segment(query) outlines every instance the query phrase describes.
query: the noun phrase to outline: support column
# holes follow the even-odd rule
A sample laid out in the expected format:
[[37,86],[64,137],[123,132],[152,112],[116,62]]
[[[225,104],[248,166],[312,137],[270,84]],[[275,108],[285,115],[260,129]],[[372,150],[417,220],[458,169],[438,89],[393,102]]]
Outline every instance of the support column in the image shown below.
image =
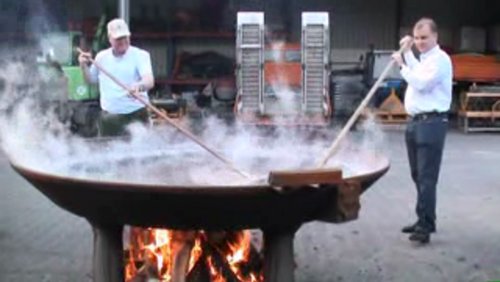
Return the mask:
[[119,0],[118,11],[118,17],[124,19],[129,25],[130,27],[129,17],[130,19],[130,12],[129,14],[130,8],[130,4],[129,0]]
[[297,231],[297,227],[284,230],[264,230],[264,282],[281,282],[285,281],[290,282],[294,282],[294,272],[295,268],[294,255],[294,248],[293,244],[295,232]]
[[93,273],[94,282],[124,282],[124,276],[123,247],[122,236],[123,226],[119,225],[114,225],[96,224],[92,223],[94,235]]

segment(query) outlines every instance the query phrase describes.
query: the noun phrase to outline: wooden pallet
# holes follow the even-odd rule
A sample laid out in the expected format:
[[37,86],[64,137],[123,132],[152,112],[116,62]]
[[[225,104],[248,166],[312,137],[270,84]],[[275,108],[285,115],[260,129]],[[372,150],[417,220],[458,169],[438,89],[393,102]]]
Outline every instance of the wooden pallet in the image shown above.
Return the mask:
[[406,112],[391,112],[385,111],[377,110],[374,112],[375,118],[376,116],[377,121],[383,124],[403,124],[407,122],[408,120],[408,116]]
[[385,124],[403,124],[407,122],[408,116],[402,103],[400,99],[398,98],[394,89],[392,89],[390,94],[381,104],[377,109],[373,112],[378,122]]
[[473,131],[500,131],[500,127],[498,126],[500,118],[500,93],[463,92],[460,99],[461,105],[458,115],[458,126],[466,133]]
[[406,124],[409,119],[409,117],[406,112],[395,112],[385,111],[377,109],[368,109],[363,112],[361,116],[361,118],[366,120],[370,117],[373,117],[377,123],[383,124],[386,125],[401,125]]

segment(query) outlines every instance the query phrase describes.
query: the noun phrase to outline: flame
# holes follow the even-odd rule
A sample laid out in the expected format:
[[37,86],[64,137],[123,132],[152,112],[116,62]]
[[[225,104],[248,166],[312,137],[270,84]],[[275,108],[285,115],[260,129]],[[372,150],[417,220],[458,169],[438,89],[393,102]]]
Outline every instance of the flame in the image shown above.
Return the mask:
[[230,253],[226,255],[226,259],[231,269],[236,275],[239,280],[243,282],[251,282],[256,280],[249,279],[244,277],[241,271],[240,265],[243,263],[248,262],[250,257],[251,243],[251,235],[249,231],[244,231],[238,234],[240,239],[233,244],[229,243]]
[[196,238],[194,247],[193,248],[191,252],[191,255],[189,263],[188,271],[189,271],[193,268],[197,261],[201,256],[203,251],[202,252],[201,242],[200,238]]
[[226,280],[222,274],[222,272],[216,269],[215,265],[214,267],[213,259],[210,255],[207,259],[207,262],[210,270],[211,280],[213,282],[226,282]]
[[[200,258],[204,258],[209,271],[212,282],[226,282],[227,280],[222,271],[214,265],[213,250],[218,254],[218,261],[225,260],[222,264],[226,264],[237,279],[242,282],[263,282],[262,275],[255,273],[243,273],[242,266],[249,262],[251,253],[251,235],[249,231],[233,232],[218,232],[206,233],[202,231],[178,231],[149,228],[145,229],[133,227],[131,229],[125,268],[125,281],[129,282],[139,275],[153,275],[162,282],[172,282],[175,260],[179,252],[183,250],[190,254],[186,275],[193,269]],[[204,254],[204,246],[210,246],[212,253]],[[220,240],[210,238],[213,234]]]
[[131,251],[129,251],[128,254],[129,254],[127,260],[128,258],[128,262],[125,267],[125,281],[129,281],[130,280],[135,276],[138,271],[138,270],[134,262],[134,259]]

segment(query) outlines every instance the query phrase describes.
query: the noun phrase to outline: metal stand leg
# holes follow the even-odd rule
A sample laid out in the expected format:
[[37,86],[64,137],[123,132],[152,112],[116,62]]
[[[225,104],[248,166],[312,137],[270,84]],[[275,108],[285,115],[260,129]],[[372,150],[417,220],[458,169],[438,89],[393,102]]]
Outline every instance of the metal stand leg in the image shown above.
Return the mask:
[[264,230],[264,282],[281,282],[285,281],[290,282],[294,282],[294,271],[295,267],[293,250],[294,250],[293,242],[295,233],[297,229],[291,229],[287,230],[276,230],[268,231]]
[[93,272],[94,282],[124,282],[123,248],[122,237],[123,226],[111,225],[92,224],[94,233],[94,244],[93,267]]

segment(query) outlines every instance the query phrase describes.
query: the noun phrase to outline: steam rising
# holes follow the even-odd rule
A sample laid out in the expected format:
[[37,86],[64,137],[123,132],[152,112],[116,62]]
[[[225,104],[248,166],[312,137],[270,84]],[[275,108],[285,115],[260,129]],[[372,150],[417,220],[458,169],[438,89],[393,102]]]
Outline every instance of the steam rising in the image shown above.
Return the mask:
[[[6,63],[0,73],[0,141],[3,150],[11,161],[17,165],[37,171],[63,176],[111,181],[177,185],[240,185],[248,182],[222,162],[169,126],[151,128],[136,124],[129,127],[131,134],[129,139],[104,140],[99,138],[85,139],[71,133],[68,122],[61,122],[57,114],[58,107],[53,104],[44,102],[45,91],[36,75],[32,75],[32,66],[17,61]],[[203,129],[199,135],[203,141],[233,163],[238,169],[266,180],[269,170],[295,169],[313,169],[319,158],[323,157],[327,148],[334,139],[337,130],[328,128],[317,131],[282,128],[265,131],[240,124],[228,125],[215,117],[203,120]],[[375,125],[368,125],[364,135],[371,137],[358,140],[350,140],[344,144],[359,143],[355,146],[344,146],[330,161],[328,165],[342,167],[346,176],[369,172],[382,167],[384,163],[364,152],[363,147],[373,152],[383,140],[380,132]]]
[[[291,83],[288,74],[285,70],[276,72],[275,69],[274,77],[269,86],[272,93],[266,93],[274,95],[276,100],[270,105],[273,109],[270,110],[277,114],[273,116],[275,122],[280,122],[283,116],[290,114],[295,114],[299,112],[301,103],[299,94],[300,90],[291,88]],[[285,63],[285,51],[282,47],[286,45],[284,41],[279,41],[272,43],[271,52],[271,57],[274,62]]]

